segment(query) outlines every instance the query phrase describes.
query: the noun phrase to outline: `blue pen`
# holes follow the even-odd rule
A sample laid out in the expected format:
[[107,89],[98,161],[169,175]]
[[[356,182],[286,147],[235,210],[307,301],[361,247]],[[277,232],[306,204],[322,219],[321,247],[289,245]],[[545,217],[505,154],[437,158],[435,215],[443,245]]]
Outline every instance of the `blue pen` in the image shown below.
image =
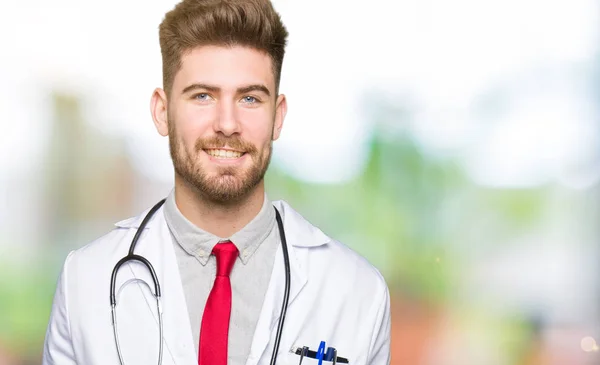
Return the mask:
[[318,365],[322,365],[324,353],[325,351],[325,341],[321,341],[316,355],[316,359],[318,360]]

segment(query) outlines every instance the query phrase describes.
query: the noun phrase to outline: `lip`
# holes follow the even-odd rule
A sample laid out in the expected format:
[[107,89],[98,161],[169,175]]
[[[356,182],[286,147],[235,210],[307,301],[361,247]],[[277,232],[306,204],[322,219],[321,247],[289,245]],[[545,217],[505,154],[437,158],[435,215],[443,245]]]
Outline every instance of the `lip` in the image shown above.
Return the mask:
[[226,147],[209,147],[211,148],[206,148],[202,149],[206,152],[208,150],[223,150],[227,151],[238,152],[243,154],[246,152],[244,151],[238,150]]

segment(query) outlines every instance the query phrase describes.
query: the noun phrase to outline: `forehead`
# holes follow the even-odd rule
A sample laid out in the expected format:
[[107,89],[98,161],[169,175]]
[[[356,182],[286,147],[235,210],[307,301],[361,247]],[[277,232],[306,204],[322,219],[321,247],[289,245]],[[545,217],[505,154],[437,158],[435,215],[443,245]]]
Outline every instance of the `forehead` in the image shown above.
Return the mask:
[[188,85],[195,83],[203,83],[217,86],[223,89],[234,89],[244,85],[263,84],[273,92],[275,87],[272,62],[268,54],[249,47],[237,46],[228,47],[222,46],[202,46],[193,49],[182,56],[180,69],[175,76],[173,85],[175,90],[179,92]]

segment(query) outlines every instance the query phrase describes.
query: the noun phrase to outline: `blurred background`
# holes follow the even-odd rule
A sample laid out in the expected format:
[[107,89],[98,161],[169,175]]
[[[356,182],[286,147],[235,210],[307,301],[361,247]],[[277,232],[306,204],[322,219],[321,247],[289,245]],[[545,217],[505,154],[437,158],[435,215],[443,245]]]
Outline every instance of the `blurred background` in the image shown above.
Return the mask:
[[[392,295],[392,365],[500,365],[599,364],[600,331],[599,233],[600,141],[600,4],[594,0],[355,0],[275,0],[290,35],[280,90],[288,96],[289,113],[266,180],[270,199],[285,199],[312,222],[367,257],[386,276]],[[139,213],[170,192],[173,174],[166,140],[155,131],[148,108],[152,90],[161,84],[161,64],[157,26],[176,1],[103,0],[0,1],[0,365],[40,365],[43,342],[57,277],[66,254],[110,230],[114,222]]]

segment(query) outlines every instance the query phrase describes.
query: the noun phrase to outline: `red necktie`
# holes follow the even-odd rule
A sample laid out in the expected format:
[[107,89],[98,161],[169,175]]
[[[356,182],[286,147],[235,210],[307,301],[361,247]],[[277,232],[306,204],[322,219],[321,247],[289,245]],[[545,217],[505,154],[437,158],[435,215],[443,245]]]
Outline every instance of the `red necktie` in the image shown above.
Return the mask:
[[212,252],[216,256],[217,264],[217,271],[213,287],[207,300],[202,319],[200,335],[198,365],[227,365],[227,358],[228,336],[231,308],[231,285],[229,277],[239,251],[231,241],[216,244]]

